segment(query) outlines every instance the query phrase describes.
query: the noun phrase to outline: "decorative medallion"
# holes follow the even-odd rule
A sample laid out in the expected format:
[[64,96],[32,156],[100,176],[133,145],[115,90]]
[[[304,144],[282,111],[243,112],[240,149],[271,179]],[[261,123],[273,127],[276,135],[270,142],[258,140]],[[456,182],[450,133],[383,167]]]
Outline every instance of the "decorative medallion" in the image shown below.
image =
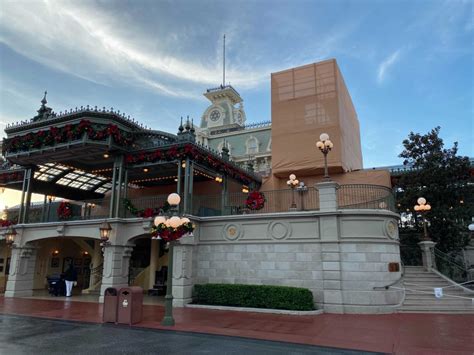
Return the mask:
[[387,236],[391,239],[396,239],[398,234],[398,226],[396,222],[392,220],[386,221],[385,228]]
[[268,236],[272,238],[273,239],[279,240],[287,238],[291,235],[291,227],[289,223],[285,222],[271,222],[268,226],[267,232]]
[[226,224],[223,229],[223,237],[228,240],[233,241],[237,240],[240,236],[241,238],[242,231],[240,226],[236,224]]

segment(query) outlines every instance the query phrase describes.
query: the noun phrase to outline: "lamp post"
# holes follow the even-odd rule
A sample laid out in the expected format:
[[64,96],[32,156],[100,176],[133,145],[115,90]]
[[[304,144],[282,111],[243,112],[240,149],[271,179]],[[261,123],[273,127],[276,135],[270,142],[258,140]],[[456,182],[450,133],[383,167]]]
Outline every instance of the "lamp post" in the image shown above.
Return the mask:
[[296,179],[296,175],[294,174],[290,174],[289,179],[287,182],[287,185],[291,188],[292,194],[292,203],[290,209],[291,210],[296,210],[297,207],[295,201],[294,189],[298,186],[299,182],[300,181]]
[[425,219],[425,214],[431,210],[431,205],[427,203],[426,199],[420,196],[417,200],[417,205],[414,206],[414,210],[422,215],[423,221],[424,234],[422,240],[425,241],[431,241],[430,237],[428,236],[426,218]]
[[321,139],[316,143],[317,148],[323,153],[324,157],[324,178],[325,180],[329,180],[330,178],[328,174],[327,155],[331,150],[333,148],[333,144],[329,139],[329,135],[326,133],[322,133],[319,138]]
[[[165,299],[165,314],[161,324],[165,326],[175,326],[175,321],[173,317],[173,298],[172,289],[173,267],[173,244],[172,240],[169,244],[168,259],[167,282],[167,287]],[[176,193],[173,193],[168,196],[167,201],[170,206],[171,217],[163,223],[168,222],[170,226],[175,228],[179,226],[180,219],[177,215],[178,206],[181,200],[180,196]],[[158,216],[155,220],[155,225],[158,226],[162,221]]]

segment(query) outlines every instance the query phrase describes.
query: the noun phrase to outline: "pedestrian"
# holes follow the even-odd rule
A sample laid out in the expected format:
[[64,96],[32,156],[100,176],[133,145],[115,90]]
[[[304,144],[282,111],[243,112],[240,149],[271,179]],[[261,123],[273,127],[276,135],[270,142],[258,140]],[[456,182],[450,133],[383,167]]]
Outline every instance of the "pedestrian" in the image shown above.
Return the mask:
[[77,273],[74,269],[72,263],[71,263],[68,268],[64,275],[64,277],[66,285],[66,297],[71,297],[72,295],[72,287],[76,285],[77,285]]

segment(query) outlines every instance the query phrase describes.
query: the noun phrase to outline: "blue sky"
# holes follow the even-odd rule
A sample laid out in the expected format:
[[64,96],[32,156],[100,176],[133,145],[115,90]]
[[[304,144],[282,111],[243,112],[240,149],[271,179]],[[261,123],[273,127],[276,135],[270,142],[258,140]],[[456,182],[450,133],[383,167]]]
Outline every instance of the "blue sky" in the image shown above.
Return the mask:
[[248,122],[270,120],[270,73],[292,67],[330,58],[337,58],[359,117],[365,167],[399,164],[402,141],[410,131],[425,132],[440,124],[446,145],[459,140],[461,154],[473,156],[473,43],[474,36],[473,1],[297,1],[192,1],[85,1],[16,1],[2,0],[0,7],[0,130],[8,123],[32,117],[39,106],[43,91],[48,90],[48,103],[56,112],[82,105],[114,107],[153,128],[175,132],[181,116],[189,115],[199,121],[208,101],[201,95],[205,89],[219,85],[222,79],[222,34],[227,36],[227,79],[241,94],[244,99]]

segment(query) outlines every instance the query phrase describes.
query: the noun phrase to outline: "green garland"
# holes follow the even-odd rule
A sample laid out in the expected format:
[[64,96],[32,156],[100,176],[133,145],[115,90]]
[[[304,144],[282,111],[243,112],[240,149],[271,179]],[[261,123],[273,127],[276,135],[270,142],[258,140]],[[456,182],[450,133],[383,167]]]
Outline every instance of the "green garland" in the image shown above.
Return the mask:
[[123,198],[123,205],[127,211],[128,211],[133,215],[139,217],[147,218],[155,216],[159,214],[162,214],[167,212],[170,208],[170,206],[166,200],[162,207],[154,208],[139,209],[134,206],[130,199],[125,198],[124,200]]

